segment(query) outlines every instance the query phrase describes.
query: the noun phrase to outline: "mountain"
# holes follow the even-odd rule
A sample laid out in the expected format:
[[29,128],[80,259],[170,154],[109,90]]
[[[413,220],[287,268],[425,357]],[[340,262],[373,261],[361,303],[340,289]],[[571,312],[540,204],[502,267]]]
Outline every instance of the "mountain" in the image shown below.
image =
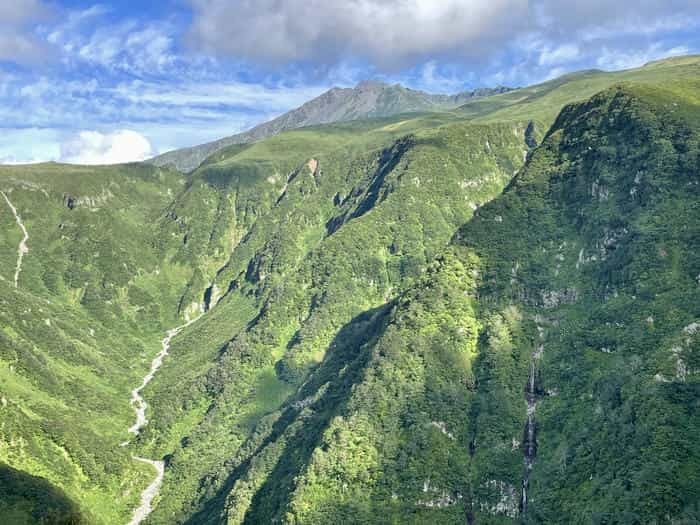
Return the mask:
[[700,106],[662,91],[625,87],[610,89],[581,104],[566,107],[543,141],[502,195],[480,208],[418,281],[395,300],[350,320],[340,331],[320,365],[271,419],[261,422],[231,464],[222,499],[194,522],[377,523],[444,523],[580,523],[694,523],[699,518],[698,495],[700,449],[694,437],[700,428],[697,406],[700,395],[700,294],[698,288],[700,233],[699,187]]
[[[700,518],[699,469],[700,271],[700,58],[682,57],[619,73],[584,72],[523,89],[467,102],[454,111],[405,114],[305,127],[221,149],[186,176],[173,169],[142,164],[90,168],[55,164],[0,167],[0,471],[10,488],[0,487],[0,514],[21,523],[38,523],[45,516],[95,524],[127,522],[155,479],[157,493],[145,523],[696,523]],[[135,419],[132,390],[143,384],[156,357],[162,363],[142,390],[148,422],[136,436],[127,432]],[[162,479],[144,457],[164,470]]]
[[245,132],[197,146],[177,150],[160,155],[148,161],[158,166],[170,165],[181,171],[188,172],[200,165],[207,157],[230,145],[254,142],[277,134],[284,131],[307,126],[378,117],[386,117],[403,113],[440,111],[454,108],[470,100],[508,91],[509,88],[502,87],[490,89],[484,88],[452,95],[431,94],[421,91],[409,89],[397,84],[391,85],[376,81],[363,81],[354,88],[333,88],[314,99],[268,122],[259,125]]

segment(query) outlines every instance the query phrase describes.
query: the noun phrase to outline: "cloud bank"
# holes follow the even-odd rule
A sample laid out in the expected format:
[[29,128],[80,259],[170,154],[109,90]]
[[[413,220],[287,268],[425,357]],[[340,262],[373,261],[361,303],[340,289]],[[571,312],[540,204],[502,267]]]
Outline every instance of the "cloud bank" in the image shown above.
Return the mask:
[[278,62],[306,60],[336,61],[347,55],[356,55],[368,58],[384,66],[404,65],[414,58],[447,52],[470,55],[481,52],[486,43],[507,38],[509,32],[527,12],[528,0],[492,0],[485,2],[478,0],[347,0],[340,1],[316,0],[243,0],[236,2],[221,0],[192,0],[195,17],[190,37],[195,44],[210,52],[221,52],[252,59]]
[[330,65],[350,56],[364,58],[385,69],[405,66],[413,61],[439,56],[460,59],[486,58],[524,38],[547,40],[550,47],[559,50],[558,56],[548,49],[542,59],[542,66],[554,59],[578,57],[576,40],[592,44],[615,36],[648,34],[697,23],[700,5],[698,0],[640,0],[635,2],[600,0],[573,1],[545,0],[278,0],[189,0],[195,15],[189,36],[192,45],[206,52],[273,63],[308,61]]

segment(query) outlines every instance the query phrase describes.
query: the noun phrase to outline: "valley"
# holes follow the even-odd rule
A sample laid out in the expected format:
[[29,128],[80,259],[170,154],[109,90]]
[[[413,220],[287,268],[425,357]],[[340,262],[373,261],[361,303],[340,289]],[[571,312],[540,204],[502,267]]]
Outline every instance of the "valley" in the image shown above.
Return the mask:
[[[0,511],[18,523],[141,524],[378,523],[502,524],[521,523],[693,523],[700,519],[700,410],[700,58],[686,55],[619,72],[585,71],[524,88],[480,92],[447,101],[390,85],[369,96],[369,85],[323,95],[252,139],[172,154],[155,162],[92,167],[53,163],[0,167],[0,188],[6,207],[0,217],[0,474],[12,483],[0,489]],[[339,118],[316,123],[316,106],[340,100],[326,112]]]
[[[131,403],[136,414],[136,421],[127,431],[137,436],[148,422],[146,415],[147,404],[140,393],[154,377],[168,353],[170,342],[179,332],[186,328],[199,318],[196,318],[168,331],[166,336],[162,341],[162,348],[152,362],[150,371],[144,378],[140,386],[131,391]],[[157,495],[164,476],[165,463],[161,460],[154,460],[132,455],[134,460],[147,464],[153,467],[156,473],[155,478],[144,490],[141,495],[141,504],[135,511],[129,525],[137,525],[145,519],[152,510],[152,502]],[[128,446],[130,441],[125,441],[119,446]]]

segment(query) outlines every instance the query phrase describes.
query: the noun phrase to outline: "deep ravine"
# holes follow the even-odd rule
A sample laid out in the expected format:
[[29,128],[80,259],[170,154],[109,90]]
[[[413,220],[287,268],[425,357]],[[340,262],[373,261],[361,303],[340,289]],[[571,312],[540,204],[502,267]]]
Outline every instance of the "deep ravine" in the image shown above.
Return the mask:
[[[166,336],[162,341],[162,350],[152,359],[150,370],[143,379],[141,384],[131,392],[131,403],[136,415],[136,422],[127,430],[136,436],[148,422],[145,414],[148,405],[141,395],[142,391],[154,377],[163,362],[164,357],[168,354],[171,340],[185,328],[195,322],[198,317],[184,324],[172,329],[167,332]],[[150,459],[132,455],[132,459],[151,465],[156,472],[155,478],[141,494],[140,505],[134,511],[128,525],[138,525],[153,511],[152,502],[158,493],[164,477],[165,465],[164,461]],[[125,441],[121,446],[127,446],[131,442]]]
[[14,276],[14,284],[15,288],[18,288],[18,282],[22,264],[22,260],[25,254],[29,252],[29,249],[27,243],[29,236],[26,227],[25,227],[17,210],[10,200],[4,192],[0,192],[10,208],[18,225],[23,233],[23,238],[20,242],[18,248],[18,255],[15,273]]

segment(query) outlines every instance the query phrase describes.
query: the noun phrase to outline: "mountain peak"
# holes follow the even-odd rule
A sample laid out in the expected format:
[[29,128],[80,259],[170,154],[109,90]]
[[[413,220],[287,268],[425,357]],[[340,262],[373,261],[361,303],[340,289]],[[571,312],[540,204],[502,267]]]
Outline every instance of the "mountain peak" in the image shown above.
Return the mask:
[[383,89],[389,87],[389,84],[378,80],[372,79],[361,80],[353,89],[362,91],[366,90],[370,90]]
[[198,167],[207,157],[228,146],[253,142],[289,130],[314,125],[344,122],[368,118],[387,117],[403,113],[434,112],[452,110],[474,98],[487,96],[505,91],[508,88],[484,89],[452,95],[432,94],[423,91],[406,88],[399,84],[390,84],[374,79],[360,81],[354,88],[344,88],[334,87],[319,96],[292,110],[268,122],[263,123],[245,132],[202,145],[166,153],[149,161],[157,166],[172,165],[182,171],[190,171]]

